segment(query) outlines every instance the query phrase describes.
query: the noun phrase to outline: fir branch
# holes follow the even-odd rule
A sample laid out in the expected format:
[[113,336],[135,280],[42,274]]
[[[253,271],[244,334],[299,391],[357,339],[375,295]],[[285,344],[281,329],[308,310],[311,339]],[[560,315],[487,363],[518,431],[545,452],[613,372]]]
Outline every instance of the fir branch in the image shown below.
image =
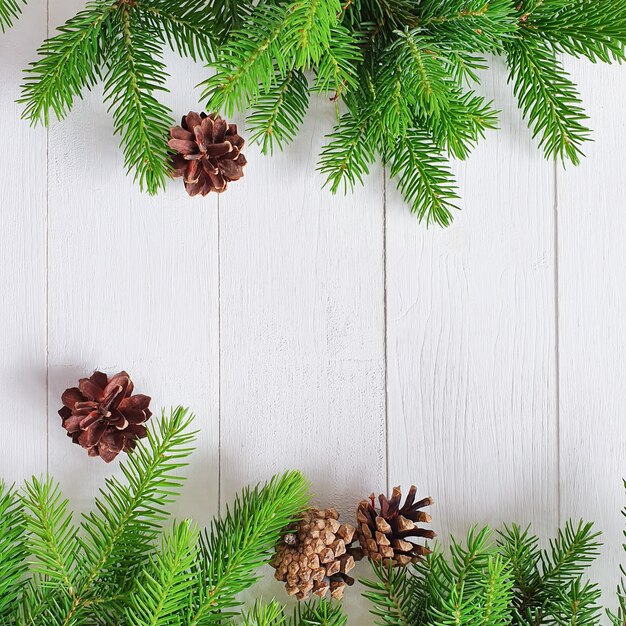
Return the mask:
[[409,569],[389,567],[372,561],[372,565],[377,581],[365,580],[360,581],[368,590],[362,594],[373,603],[370,613],[382,619],[376,623],[390,626],[412,626],[414,622],[415,605],[414,601],[415,587],[415,579],[409,575]]
[[49,122],[49,114],[51,109],[58,119],[63,119],[72,107],[76,97],[82,97],[83,89],[92,87],[100,77],[100,70],[109,29],[109,20],[114,9],[111,1],[97,0],[88,3],[84,9],[58,29],[59,33],[55,36],[46,40],[38,50],[39,59],[27,68],[19,102],[25,105],[23,117],[34,123],[43,122],[46,126]]
[[[188,599],[196,582],[193,570],[197,557],[198,532],[189,520],[175,525],[163,537],[161,548],[144,569],[135,588],[130,596],[130,606],[126,611],[127,623],[135,626],[168,626],[179,623],[181,613],[188,604]],[[264,622],[269,626],[270,622]]]
[[257,569],[269,560],[284,528],[288,527],[301,513],[308,503],[308,484],[299,472],[290,472],[275,477],[262,487],[244,490],[235,500],[233,506],[228,508],[223,519],[215,520],[201,536],[202,558],[198,583],[193,600],[194,608],[186,622],[187,626],[202,626],[221,623],[232,614],[232,608],[240,604],[236,595],[253,584],[258,578]]
[[242,626],[281,626],[285,624],[286,620],[283,607],[275,600],[272,600],[268,603],[258,600],[250,610],[242,613]]
[[411,210],[421,220],[425,218],[428,224],[432,222],[445,226],[451,222],[453,213],[457,208],[454,203],[457,198],[456,188],[452,174],[449,169],[445,158],[441,155],[428,133],[421,129],[408,129],[405,135],[390,154],[390,175],[397,180],[397,187],[401,191]]
[[437,115],[419,115],[418,119],[421,125],[428,128],[432,133],[437,145],[444,147],[455,157],[463,160],[467,158],[479,140],[484,138],[487,130],[497,128],[497,113],[492,107],[492,103],[470,91],[463,94],[460,90],[451,92],[451,96],[444,113]]
[[300,70],[292,69],[284,77],[278,76],[275,84],[265,93],[258,98],[254,111],[247,117],[247,128],[250,133],[250,140],[260,142],[264,154],[273,153],[275,144],[280,149],[294,138],[304,119],[309,103],[308,81]]
[[207,105],[208,110],[222,110],[227,115],[232,115],[236,109],[242,110],[254,105],[262,92],[268,90],[275,82],[277,69],[280,75],[284,75],[291,67],[283,55],[277,40],[282,30],[287,15],[282,7],[259,4],[252,13],[250,27],[244,26],[232,34],[228,43],[222,47],[214,63],[216,73],[203,83],[204,90],[202,96],[208,100]]
[[580,575],[599,554],[599,549],[601,545],[597,540],[601,533],[593,532],[593,524],[580,521],[576,526],[569,520],[563,529],[559,530],[556,539],[550,541],[550,549],[541,552],[541,558],[542,575],[545,582],[558,587]]
[[444,45],[447,49],[475,53],[490,53],[502,51],[504,44],[518,28],[518,18],[514,3],[510,0],[447,0],[443,3],[439,0],[424,0],[419,5],[420,19],[414,26],[419,28],[425,37],[440,45]]
[[296,66],[301,69],[306,69],[318,63],[323,53],[329,49],[331,41],[333,28],[337,25],[338,19],[342,9],[340,0],[296,0],[287,7],[285,22],[279,39],[282,52],[287,58],[294,58]]
[[607,63],[625,59],[626,31],[626,0],[604,0],[600,2],[593,0],[545,0],[527,11],[523,3],[521,9],[521,27],[546,41],[556,52],[563,52],[577,57],[584,56],[595,62],[599,60]]
[[[127,484],[115,478],[106,479],[106,488],[96,500],[96,510],[84,515],[82,526],[85,536],[78,539],[83,567],[71,611],[67,612],[60,624],[68,626],[79,619],[94,598],[109,598],[129,589],[151,551],[152,544],[159,532],[159,523],[167,517],[166,507],[178,493],[183,482],[178,472],[185,464],[195,434],[186,432],[192,420],[186,409],[180,407],[163,416],[158,424],[151,423],[147,436],[120,466]],[[122,571],[119,567],[120,562],[125,565]]]
[[150,25],[152,31],[156,34],[174,50],[184,57],[189,57],[195,61],[199,60],[208,62],[212,60],[216,43],[213,39],[213,34],[216,29],[214,14],[209,8],[196,0],[141,0],[138,8]]
[[0,29],[3,33],[12,26],[14,22],[21,14],[24,6],[27,0],[0,0]]
[[342,607],[341,603],[332,603],[325,600],[315,601],[299,602],[294,610],[294,613],[290,622],[290,626],[345,626],[348,620],[348,618]]
[[332,193],[336,193],[341,187],[346,192],[354,186],[357,180],[362,184],[365,176],[369,173],[369,166],[374,162],[375,154],[375,144],[371,137],[371,113],[366,111],[359,114],[347,113],[342,116],[331,134],[327,136],[329,143],[322,149],[317,169],[327,177],[324,185],[329,187]]
[[601,593],[597,585],[588,582],[584,583],[578,578],[570,581],[566,586],[554,588],[546,607],[546,615],[549,616],[551,622],[559,626],[595,626],[599,623],[600,607],[598,603]]
[[108,71],[105,80],[105,98],[110,104],[109,109],[113,111],[115,133],[120,134],[125,156],[125,165],[128,171],[134,170],[134,180],[139,182],[140,188],[152,194],[165,187],[165,183],[169,176],[168,153],[166,141],[169,129],[173,124],[170,109],[158,101],[154,94],[165,91],[166,72],[158,39],[127,3],[122,3],[112,21],[107,61]]
[[25,542],[26,528],[23,506],[14,488],[8,488],[0,481],[0,622],[6,624],[14,613],[15,607],[18,603],[22,594],[22,580],[27,568],[26,559],[28,555]]
[[329,46],[321,55],[317,69],[314,89],[318,93],[327,94],[334,90],[333,100],[336,100],[347,92],[358,88],[358,66],[363,62],[362,53],[359,44],[361,43],[357,37],[341,24],[337,24],[331,31],[331,38]]
[[540,136],[540,145],[543,149],[546,157],[557,157],[564,161],[567,157],[575,165],[579,163],[582,152],[581,145],[588,140],[590,132],[585,125],[587,118],[582,108],[575,86],[552,52],[541,41],[528,37],[521,37],[507,47],[507,60],[510,70],[509,79],[514,85],[514,91],[524,116],[533,130],[533,137]]
[[35,572],[44,578],[45,588],[52,588],[74,600],[77,591],[75,577],[77,530],[72,521],[72,513],[68,511],[69,501],[63,497],[58,485],[48,478],[42,481],[34,477],[25,485],[22,500],[26,513],[26,528],[28,532],[28,549],[32,557],[32,564]]

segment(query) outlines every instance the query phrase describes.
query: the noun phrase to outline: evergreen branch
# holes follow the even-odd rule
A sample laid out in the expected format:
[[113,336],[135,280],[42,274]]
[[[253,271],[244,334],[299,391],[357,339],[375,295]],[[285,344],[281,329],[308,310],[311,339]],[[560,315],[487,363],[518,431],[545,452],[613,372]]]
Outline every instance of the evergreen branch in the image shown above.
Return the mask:
[[414,605],[413,601],[414,591],[413,581],[406,568],[396,568],[372,561],[372,565],[377,581],[365,580],[360,581],[369,590],[364,592],[363,596],[370,600],[373,605],[370,612],[383,620],[376,623],[391,626],[413,626]]
[[25,543],[26,527],[23,506],[17,494],[12,488],[8,488],[0,481],[0,621],[7,624],[22,594],[22,579],[27,569],[26,559],[28,555]]
[[508,561],[497,554],[496,556],[489,558],[486,574],[484,580],[484,586],[480,591],[480,597],[482,601],[482,613],[478,625],[483,626],[501,626],[509,622],[511,601],[513,597],[513,588],[514,582]]
[[258,579],[257,568],[268,562],[283,530],[295,521],[308,503],[308,484],[299,472],[289,472],[276,477],[262,487],[244,490],[236,499],[232,508],[228,508],[223,519],[215,520],[201,537],[202,554],[199,581],[193,601],[194,609],[186,622],[187,626],[202,626],[221,623],[232,614],[231,609],[239,604],[236,595],[253,584]]
[[492,103],[486,102],[484,98],[470,91],[465,93],[458,91],[452,93],[444,113],[437,115],[424,115],[418,116],[419,123],[431,131],[437,145],[444,147],[455,157],[463,160],[469,157],[471,151],[479,141],[485,137],[486,129],[497,129],[497,113],[492,107]]
[[542,551],[541,557],[542,575],[545,583],[559,587],[563,584],[582,574],[585,569],[599,554],[599,549],[601,545],[596,539],[601,535],[597,532],[593,532],[593,524],[580,521],[576,527],[569,520],[563,529],[560,529],[556,539],[550,541],[550,550]]
[[358,67],[363,61],[358,39],[346,28],[338,23],[331,31],[331,40],[329,46],[321,55],[317,69],[314,88],[316,92],[325,94],[334,90],[333,100],[336,100],[347,91],[358,88]]
[[543,149],[546,157],[557,157],[564,161],[567,157],[573,164],[578,164],[582,155],[581,145],[588,139],[590,132],[585,125],[587,118],[582,108],[575,86],[552,52],[540,41],[528,37],[524,37],[507,46],[507,60],[510,70],[509,79],[514,85],[514,91],[524,116],[533,130],[533,137],[540,136],[540,145]]
[[221,45],[225,43],[232,32],[236,31],[241,28],[251,16],[255,7],[255,3],[251,0],[210,0],[210,7],[203,7],[204,10],[211,13],[213,22],[214,34],[216,39]]
[[296,0],[287,7],[286,17],[279,41],[283,55],[288,58],[294,57],[296,66],[300,69],[306,69],[319,62],[322,54],[329,49],[331,41],[333,28],[337,25],[338,17],[341,13],[341,0]]
[[439,0],[425,0],[419,4],[420,19],[417,25],[427,38],[451,50],[457,50],[475,53],[486,53],[502,51],[504,43],[515,33],[518,27],[518,18],[515,8],[515,3],[510,0],[448,0],[444,3]]
[[577,57],[584,56],[595,62],[599,60],[608,63],[612,61],[625,59],[626,31],[626,0],[604,0],[599,2],[594,0],[545,0],[535,6],[532,11],[526,12],[524,4],[521,9],[521,22],[522,28],[547,41],[556,52],[563,52]]
[[134,179],[139,181],[141,189],[153,194],[164,187],[169,175],[167,140],[168,131],[173,124],[170,109],[156,99],[155,92],[165,91],[166,74],[158,39],[152,30],[145,28],[145,24],[130,8],[129,3],[120,5],[112,25],[111,41],[109,42],[108,71],[105,81],[105,98],[110,104],[109,109],[113,111],[115,133],[120,134],[125,156],[125,165],[128,171],[135,170]]
[[294,138],[304,119],[309,103],[308,83],[304,74],[299,70],[292,69],[283,77],[277,76],[276,84],[258,98],[253,112],[247,117],[247,127],[251,134],[250,139],[261,143],[263,154],[272,153],[275,145],[282,150],[283,145]]
[[555,588],[547,604],[546,613],[553,623],[559,626],[595,626],[599,623],[600,609],[598,603],[601,593],[597,585],[588,582],[584,583],[579,579],[573,579],[567,586]]
[[353,187],[357,180],[362,184],[365,175],[369,174],[369,165],[374,162],[375,152],[375,145],[370,136],[370,114],[366,112],[356,116],[351,113],[347,113],[342,116],[331,134],[327,136],[330,141],[321,151],[319,163],[317,169],[326,176],[325,184],[335,194],[341,186],[344,192]]
[[[194,434],[185,432],[193,419],[184,408],[178,407],[167,416],[163,415],[158,425],[151,424],[146,440],[142,440],[121,466],[127,485],[114,478],[107,479],[106,488],[96,500],[96,510],[84,515],[82,525],[85,537],[79,539],[81,561],[84,565],[84,571],[77,586],[76,596],[71,610],[60,624],[68,626],[78,620],[95,597],[111,597],[130,588],[151,551],[153,542],[159,532],[159,523],[167,517],[166,507],[178,493],[184,480],[177,472],[187,464],[185,460],[189,453]],[[119,563],[125,564],[120,572]]]
[[32,564],[36,573],[45,579],[45,587],[57,589],[61,594],[73,599],[77,592],[75,577],[77,530],[72,521],[72,513],[68,511],[69,500],[63,498],[59,486],[49,478],[41,481],[34,477],[25,485],[22,502],[27,514],[25,523],[28,534],[28,549],[33,558]]
[[346,613],[343,610],[341,603],[332,603],[325,600],[317,601],[299,602],[294,610],[294,613],[289,623],[290,626],[345,626],[348,620]]
[[433,222],[445,226],[451,222],[453,210],[457,209],[454,202],[457,198],[455,182],[444,157],[443,158],[427,133],[421,129],[408,129],[405,135],[390,154],[390,175],[397,180],[397,187],[401,191],[411,210],[421,220],[426,218],[427,223]]
[[161,548],[144,569],[137,585],[130,597],[130,606],[126,612],[128,623],[134,626],[168,626],[180,622],[180,613],[187,604],[193,586],[197,583],[192,573],[197,557],[197,547],[198,533],[190,521],[185,521],[176,525],[164,535]]
[[84,9],[58,29],[59,33],[55,36],[46,40],[38,50],[39,59],[30,65],[26,73],[19,102],[25,105],[23,117],[34,123],[43,122],[46,126],[49,122],[49,113],[51,109],[58,119],[63,119],[72,107],[76,97],[82,97],[82,90],[92,88],[101,75],[100,70],[107,38],[110,17],[113,10],[112,1],[97,0],[88,3]]
[[291,67],[283,55],[277,40],[282,30],[287,15],[282,7],[259,4],[255,9],[251,17],[250,27],[245,26],[232,34],[229,42],[221,48],[214,64],[216,73],[201,84],[205,87],[202,96],[208,99],[207,108],[211,110],[223,110],[226,115],[232,115],[235,110],[242,110],[254,105],[261,93],[268,90],[274,84],[276,69],[283,76]]
[[12,26],[15,20],[21,15],[23,8],[27,0],[0,0],[0,29],[3,33]]
[[154,32],[167,42],[170,48],[176,51],[182,56],[189,57],[195,61],[201,60],[208,62],[213,59],[216,43],[213,39],[213,34],[216,28],[213,13],[208,8],[195,0],[142,0],[138,7]]
[[242,618],[242,622],[243,626],[284,626],[286,619],[283,608],[276,600],[272,600],[268,603],[258,600],[250,610],[243,613]]

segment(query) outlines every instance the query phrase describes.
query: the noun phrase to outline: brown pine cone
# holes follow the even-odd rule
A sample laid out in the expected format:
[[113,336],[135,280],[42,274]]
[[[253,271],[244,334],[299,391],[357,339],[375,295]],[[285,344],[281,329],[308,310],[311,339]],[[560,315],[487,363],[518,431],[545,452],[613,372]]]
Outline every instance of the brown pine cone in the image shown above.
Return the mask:
[[106,374],[96,371],[91,377],[80,379],[78,388],[68,388],[62,395],[63,406],[58,412],[62,419],[62,424],[73,441],[85,448],[92,457],[100,456],[107,463],[111,461],[123,450],[127,451],[134,448],[137,440],[147,435],[145,424],[152,414],[149,409],[150,397],[141,394],[133,395],[133,384],[128,374],[123,371],[108,379]]
[[167,145],[177,153],[173,157],[173,177],[183,177],[186,190],[190,196],[200,195],[205,196],[212,191],[220,193],[226,190],[228,182],[240,179],[243,175],[243,168],[246,164],[246,158],[240,151],[246,141],[237,134],[237,125],[227,124],[225,120],[216,114],[190,112],[181,120],[181,125],[170,129],[171,138]]
[[354,579],[347,575],[356,565],[351,546],[356,529],[351,525],[339,523],[336,509],[309,509],[304,515],[301,521],[293,531],[286,534],[283,543],[276,548],[276,553],[271,563],[276,570],[275,578],[286,583],[287,593],[301,600],[308,598],[311,592],[322,599],[330,591],[331,598],[340,599],[343,595],[345,587],[354,583]]
[[431,515],[419,510],[434,503],[430,497],[414,502],[417,489],[412,486],[403,506],[400,506],[401,492],[399,487],[394,487],[392,496],[389,500],[383,495],[379,495],[380,511],[376,511],[374,494],[359,504],[357,511],[357,535],[365,555],[373,560],[395,565],[406,565],[411,562],[417,562],[422,556],[431,553],[426,547],[407,540],[408,538],[417,537],[432,539],[437,535],[431,530],[420,528],[417,523],[431,523]]

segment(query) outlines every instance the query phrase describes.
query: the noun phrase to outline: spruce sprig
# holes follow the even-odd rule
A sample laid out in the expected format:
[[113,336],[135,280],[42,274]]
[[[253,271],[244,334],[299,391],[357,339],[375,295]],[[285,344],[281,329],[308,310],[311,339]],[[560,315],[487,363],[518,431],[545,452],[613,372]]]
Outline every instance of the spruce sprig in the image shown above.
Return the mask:
[[235,500],[233,506],[228,508],[222,518],[214,520],[201,537],[200,541],[202,558],[196,591],[192,601],[193,608],[187,621],[187,626],[197,626],[223,623],[224,619],[233,615],[232,609],[240,604],[237,595],[244,588],[251,586],[258,578],[258,568],[269,561],[284,529],[294,522],[304,510],[308,501],[308,483],[299,472],[289,472],[281,476],[274,477],[266,485],[244,490]]
[[26,520],[21,499],[15,489],[7,487],[0,481],[0,623],[8,623],[21,595],[23,578],[26,573],[28,552],[23,538],[26,532]]

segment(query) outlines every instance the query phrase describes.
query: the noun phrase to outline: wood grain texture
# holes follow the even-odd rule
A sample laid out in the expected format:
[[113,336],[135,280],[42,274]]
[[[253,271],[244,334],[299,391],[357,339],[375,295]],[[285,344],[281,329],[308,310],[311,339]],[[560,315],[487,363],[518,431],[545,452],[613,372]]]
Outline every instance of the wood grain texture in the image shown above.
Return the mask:
[[579,167],[558,171],[558,230],[560,365],[560,450],[561,480],[560,485],[562,517],[595,521],[604,535],[605,546],[601,560],[592,573],[603,584],[606,605],[614,605],[620,564],[626,555],[618,548],[623,541],[624,518],[618,514],[626,503],[622,479],[626,477],[626,250],[626,180],[624,176],[624,156],[626,152],[626,120],[623,113],[623,104],[626,97],[626,67],[609,67],[569,61],[568,65],[579,85],[594,133],[594,142],[586,147],[587,157]]
[[272,158],[260,156],[255,146],[247,147],[248,164],[244,184],[233,185],[220,199],[221,369],[221,468],[222,502],[229,500],[240,485],[268,478],[272,473],[291,468],[302,469],[310,479],[316,501],[326,506],[336,505],[352,519],[357,501],[385,484],[384,383],[383,192],[381,172],[374,172],[366,187],[349,196],[334,196],[320,188],[322,180],[313,172],[324,134],[331,129],[334,116],[333,106],[322,100],[314,101],[305,126],[296,143]]
[[445,538],[449,532],[462,537],[471,524],[498,523],[505,521],[532,522],[539,533],[552,532],[557,525],[558,465],[556,442],[553,221],[553,166],[543,161],[518,114],[500,66],[495,63],[495,71],[485,76],[482,92],[501,110],[501,132],[490,134],[465,164],[456,166],[463,208],[449,230],[419,227],[389,183],[387,197],[387,262],[389,409],[389,483],[419,486],[420,492],[434,496],[434,526]]
[[47,440],[46,433],[46,189],[46,131],[41,128],[33,129],[20,120],[21,107],[14,102],[19,96],[22,70],[46,33],[46,11],[43,3],[32,3],[17,24],[4,35],[0,33],[0,74],[3,78],[0,93],[0,133],[3,138],[3,148],[0,152],[0,250],[2,254],[2,268],[0,272],[0,291],[3,297],[0,312],[0,388],[2,395],[3,452],[0,456],[0,477],[8,483],[19,482],[31,475],[45,472]]
[[[215,199],[189,199],[177,182],[172,182],[165,194],[152,198],[142,193],[124,173],[123,156],[112,133],[112,123],[99,89],[77,105],[67,120],[54,124],[50,132],[49,230],[50,280],[50,467],[81,509],[88,505],[105,476],[117,468],[88,458],[82,449],[69,443],[55,413],[62,390],[97,367],[111,374],[125,368],[135,381],[137,391],[151,395],[155,412],[180,404],[188,405],[197,415],[198,449],[192,460],[188,481],[179,511],[204,523],[217,509],[218,448],[217,205]],[[170,56],[170,72],[177,74],[176,94],[167,101],[177,115],[197,106],[194,86],[202,78],[202,69]],[[50,23],[58,24],[82,3],[78,1],[53,4]]]

